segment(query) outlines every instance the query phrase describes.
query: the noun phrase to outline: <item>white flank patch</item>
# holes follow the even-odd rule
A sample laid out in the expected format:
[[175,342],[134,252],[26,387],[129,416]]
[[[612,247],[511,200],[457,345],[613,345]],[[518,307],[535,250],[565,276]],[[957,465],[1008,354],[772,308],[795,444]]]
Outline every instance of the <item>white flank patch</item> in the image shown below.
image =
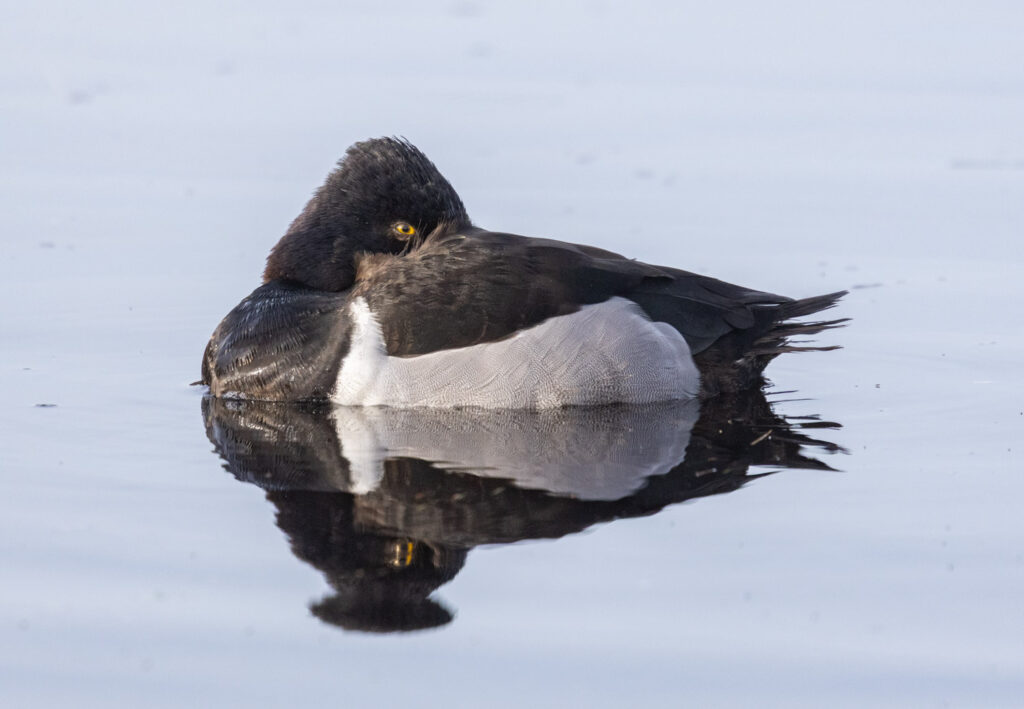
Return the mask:
[[358,298],[349,306],[352,322],[350,350],[342,362],[332,400],[350,406],[443,407],[472,406],[490,408],[540,409],[574,405],[637,404],[695,398],[699,390],[699,374],[684,338],[669,324],[652,322],[634,302],[617,297],[603,303],[585,306],[575,313],[553,318],[500,341],[409,357],[388,357],[379,324],[364,299]]

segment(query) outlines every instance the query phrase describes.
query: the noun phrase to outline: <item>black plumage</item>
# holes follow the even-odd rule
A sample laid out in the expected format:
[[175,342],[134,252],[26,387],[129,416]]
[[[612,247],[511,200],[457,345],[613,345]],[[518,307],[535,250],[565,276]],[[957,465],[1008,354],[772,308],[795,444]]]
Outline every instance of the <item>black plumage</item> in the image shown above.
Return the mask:
[[279,280],[299,284],[315,290],[340,292],[351,286],[354,275],[354,256],[358,254],[401,250],[406,245],[396,240],[390,226],[401,219],[422,232],[433,230],[441,221],[469,225],[469,220],[458,194],[425,155],[406,141],[388,138],[361,142],[352,146],[270,253],[264,274],[264,282]]
[[213,333],[205,351],[202,366],[202,382],[208,385],[213,396],[242,396],[261,400],[294,401],[322,400],[329,398],[339,364],[347,348],[348,324],[344,311],[348,303],[346,294],[318,290],[279,281],[272,281],[255,290],[228,314]]
[[[779,353],[809,348],[790,344],[790,336],[815,334],[845,321],[793,322],[833,306],[845,291],[800,300],[753,290],[678,269],[647,264],[595,247],[488,231],[472,226],[457,192],[421,152],[404,140],[383,138],[354,145],[270,254],[262,286],[228,315],[214,334],[203,361],[203,380],[215,395],[234,393],[260,399],[303,400],[327,399],[348,341],[347,304],[363,297],[381,326],[388,355],[408,357],[500,340],[546,320],[617,296],[631,300],[652,320],[670,324],[685,338],[700,372],[702,396],[758,385],[763,368]],[[412,225],[414,234],[397,233],[395,224]]]

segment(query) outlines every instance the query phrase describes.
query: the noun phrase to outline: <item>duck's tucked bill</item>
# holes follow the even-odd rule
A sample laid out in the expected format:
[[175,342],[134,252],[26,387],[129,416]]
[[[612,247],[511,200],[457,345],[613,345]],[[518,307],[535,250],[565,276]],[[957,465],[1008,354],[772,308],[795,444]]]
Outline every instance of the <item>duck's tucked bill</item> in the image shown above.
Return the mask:
[[456,192],[428,159],[408,142],[384,137],[354,145],[271,252],[262,285],[231,311],[214,332],[203,358],[202,381],[214,396],[279,401],[332,401],[339,404],[420,407],[552,408],[571,405],[638,404],[703,397],[760,385],[763,368],[778,354],[806,348],[790,343],[791,336],[814,334],[841,324],[843,320],[805,322],[793,320],[834,306],[844,291],[800,300],[744,288],[678,269],[644,264],[595,247],[488,231],[472,225]]

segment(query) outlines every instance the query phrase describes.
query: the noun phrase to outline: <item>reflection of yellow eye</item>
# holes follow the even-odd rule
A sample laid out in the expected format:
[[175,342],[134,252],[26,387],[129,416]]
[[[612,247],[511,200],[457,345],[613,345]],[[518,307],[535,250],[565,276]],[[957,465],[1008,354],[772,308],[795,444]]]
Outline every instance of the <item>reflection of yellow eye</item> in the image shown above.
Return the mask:
[[415,546],[412,541],[405,541],[403,542],[396,542],[393,549],[394,555],[391,561],[391,566],[400,568],[407,567],[412,563]]
[[393,229],[399,236],[407,238],[410,237],[416,233],[416,229],[410,224],[406,222],[398,222],[393,225]]

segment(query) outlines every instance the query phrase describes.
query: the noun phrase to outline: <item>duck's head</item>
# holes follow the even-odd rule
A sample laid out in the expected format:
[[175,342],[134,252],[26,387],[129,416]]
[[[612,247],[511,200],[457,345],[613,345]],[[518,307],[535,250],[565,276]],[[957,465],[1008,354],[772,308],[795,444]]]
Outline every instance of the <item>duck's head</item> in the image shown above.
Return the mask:
[[404,139],[380,138],[357,143],[351,147],[270,253],[264,273],[264,281],[285,280],[318,290],[341,291],[351,287],[355,276],[355,256],[360,253],[397,253],[443,224],[458,228],[470,226],[470,220],[457,193],[425,155]]

